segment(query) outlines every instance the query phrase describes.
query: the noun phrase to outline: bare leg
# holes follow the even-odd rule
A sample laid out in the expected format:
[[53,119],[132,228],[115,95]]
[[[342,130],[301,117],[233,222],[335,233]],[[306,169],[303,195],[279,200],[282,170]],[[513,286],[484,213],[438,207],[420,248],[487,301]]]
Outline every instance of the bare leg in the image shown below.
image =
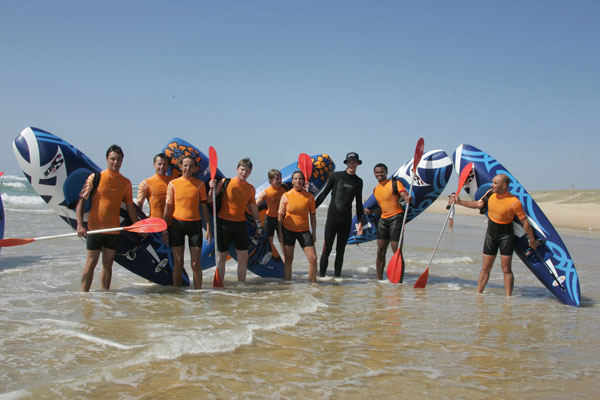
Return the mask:
[[178,287],[182,286],[183,275],[184,253],[184,246],[172,246],[173,262],[173,286]]
[[112,267],[116,253],[116,250],[108,249],[103,247],[102,254],[102,263],[103,267],[101,273],[101,280],[102,288],[109,291],[112,277]]
[[294,247],[296,246],[292,246],[284,245],[283,247],[285,260],[284,265],[284,279],[287,280],[291,280],[292,269],[292,265],[294,257]]
[[202,247],[190,247],[191,266],[193,273],[194,289],[201,289],[203,276],[202,277],[201,256]]
[[494,261],[496,257],[494,254],[494,256],[483,254],[483,261],[482,268],[479,275],[477,292],[482,293],[489,279],[491,269],[492,269]]
[[511,296],[513,291],[514,283],[514,276],[512,272],[511,266],[512,260],[512,255],[509,256],[501,255],[501,263],[502,269],[504,276],[504,283],[506,296]]
[[87,252],[86,263],[82,274],[81,283],[81,291],[88,292],[91,286],[93,280],[93,276],[94,270],[96,266],[100,256],[100,250],[88,250]]
[[[316,283],[317,281],[316,277],[317,273],[317,259],[316,250],[314,246],[309,246],[304,248],[305,253],[309,264],[309,282]],[[291,267],[290,269],[290,276],[291,274]]]
[[377,239],[376,267],[377,271],[377,280],[383,280],[383,275],[385,267],[386,256],[387,248],[389,244],[389,240],[381,239]]
[[228,252],[217,252],[217,266],[219,274],[219,276],[222,282],[224,282],[225,274],[225,266],[228,255]]
[[245,282],[246,278],[248,258],[248,250],[240,250],[236,249],[236,253],[238,261],[237,276],[238,274],[238,281],[243,282]]

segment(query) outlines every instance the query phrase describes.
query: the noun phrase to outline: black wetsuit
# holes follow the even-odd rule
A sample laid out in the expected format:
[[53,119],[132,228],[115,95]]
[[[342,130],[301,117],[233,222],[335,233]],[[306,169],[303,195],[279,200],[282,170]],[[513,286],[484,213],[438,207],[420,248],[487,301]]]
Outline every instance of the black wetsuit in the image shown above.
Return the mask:
[[324,247],[320,259],[320,277],[325,276],[328,265],[328,258],[332,250],[334,240],[337,234],[335,266],[335,276],[339,277],[341,273],[346,243],[351,231],[352,213],[352,201],[356,198],[356,214],[362,219],[363,212],[362,195],[363,183],[362,179],[355,175],[351,175],[344,171],[334,173],[328,181],[326,186],[316,200],[316,207],[320,205],[331,191],[331,201],[328,210],[324,236]]

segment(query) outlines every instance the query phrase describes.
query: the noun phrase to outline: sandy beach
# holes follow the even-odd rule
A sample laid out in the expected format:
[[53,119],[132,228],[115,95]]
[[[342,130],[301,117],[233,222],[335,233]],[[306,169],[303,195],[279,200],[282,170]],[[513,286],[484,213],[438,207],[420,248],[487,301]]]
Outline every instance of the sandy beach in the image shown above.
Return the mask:
[[[565,228],[597,232],[600,231],[600,189],[593,190],[577,190],[543,191],[531,192],[532,196],[547,217],[556,228]],[[440,213],[446,213],[447,197],[443,196],[427,209],[427,212]],[[478,215],[478,211],[459,206],[456,209],[456,215]],[[464,192],[461,196],[462,199],[468,199]]]

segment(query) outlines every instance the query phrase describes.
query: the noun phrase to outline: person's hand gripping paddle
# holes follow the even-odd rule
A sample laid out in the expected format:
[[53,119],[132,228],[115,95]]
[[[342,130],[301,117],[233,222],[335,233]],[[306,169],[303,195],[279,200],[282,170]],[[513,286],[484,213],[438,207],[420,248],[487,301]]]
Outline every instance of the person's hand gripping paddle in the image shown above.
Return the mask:
[[[402,283],[404,272],[404,261],[402,251],[404,232],[408,212],[410,204],[408,202],[404,211],[403,221],[401,229],[400,240],[397,250],[388,263],[387,276],[392,283]],[[412,190],[416,175],[418,165],[422,157],[424,149],[424,142],[423,138],[420,138],[417,143],[415,150],[413,161],[412,174],[410,188],[408,192],[409,196],[412,194]]]
[[[213,190],[213,232],[215,253],[215,262],[216,266],[215,273],[213,280],[213,287],[224,287],[223,281],[219,274],[218,261],[217,230],[217,224],[216,201],[216,184]],[[209,148],[209,165],[211,180],[214,180],[217,172],[218,159],[216,151],[211,145]]]
[[[455,206],[454,202],[451,203],[450,209],[444,223],[441,231],[438,238],[429,261],[425,270],[420,276],[415,283],[414,288],[425,288],[428,280],[428,275],[430,266],[443,234],[446,226]],[[457,187],[456,195],[460,194],[460,193],[466,182],[471,172],[473,167],[473,163],[469,163],[462,171],[459,178],[458,189]]]

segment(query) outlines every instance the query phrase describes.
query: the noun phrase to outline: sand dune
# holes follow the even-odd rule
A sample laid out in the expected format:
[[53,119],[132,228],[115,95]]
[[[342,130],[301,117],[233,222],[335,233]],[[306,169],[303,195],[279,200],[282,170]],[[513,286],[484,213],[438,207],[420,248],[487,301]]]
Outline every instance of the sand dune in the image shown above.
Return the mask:
[[[545,191],[531,192],[531,194],[538,204],[546,216],[552,223],[556,227],[575,229],[590,231],[600,231],[600,189],[598,190],[573,190]],[[447,201],[447,197],[443,196],[434,203],[426,212],[447,213],[446,207]],[[478,211],[459,206],[456,207],[456,215],[478,215]],[[466,199],[468,197],[463,193],[460,198]]]

